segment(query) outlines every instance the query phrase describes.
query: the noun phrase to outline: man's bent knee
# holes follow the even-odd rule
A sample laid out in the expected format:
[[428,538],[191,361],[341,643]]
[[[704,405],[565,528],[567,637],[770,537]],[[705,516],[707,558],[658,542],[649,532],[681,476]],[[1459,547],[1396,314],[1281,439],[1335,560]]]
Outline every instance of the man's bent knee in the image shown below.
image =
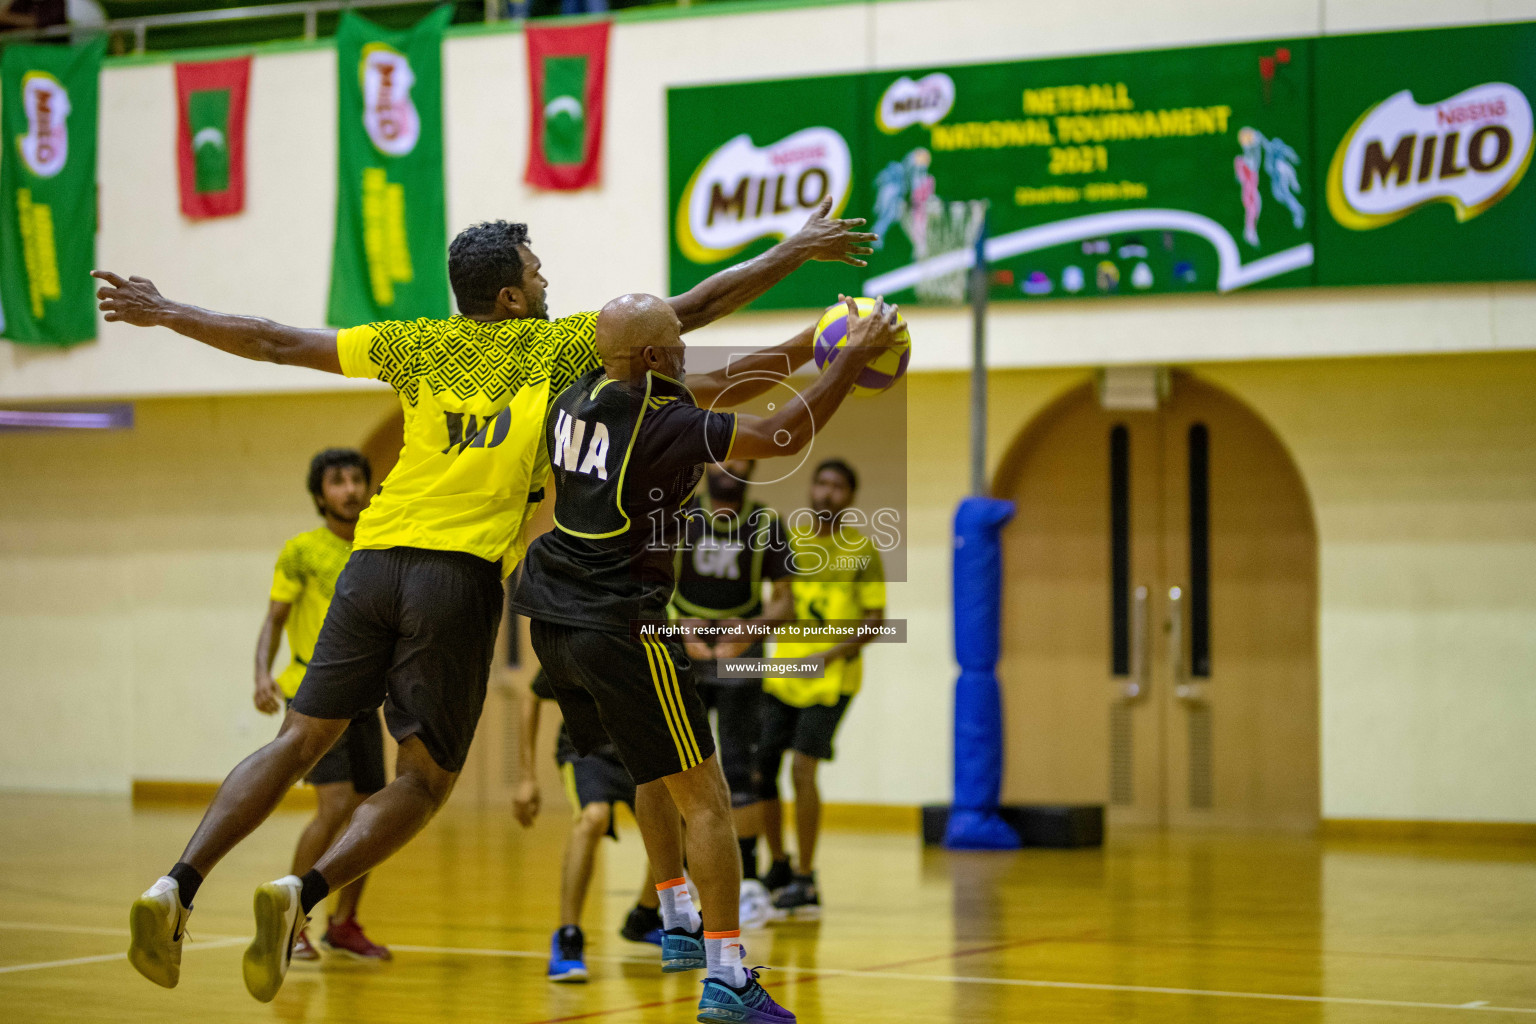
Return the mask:
[[349,723],[348,719],[326,719],[307,716],[290,708],[286,714],[278,735],[273,742],[290,750],[295,758],[304,762],[307,767],[312,766],[329,751],[345,730]]
[[713,755],[700,764],[664,778],[668,791],[685,819],[701,813],[716,813],[729,815],[731,807],[730,794],[716,757]]
[[408,785],[418,790],[432,802],[434,810],[440,808],[450,795],[459,776],[459,772],[449,772],[434,761],[419,738],[411,736],[399,744],[395,782]]
[[605,803],[595,802],[582,806],[576,825],[577,829],[593,838],[601,838],[609,829],[611,817],[611,806]]

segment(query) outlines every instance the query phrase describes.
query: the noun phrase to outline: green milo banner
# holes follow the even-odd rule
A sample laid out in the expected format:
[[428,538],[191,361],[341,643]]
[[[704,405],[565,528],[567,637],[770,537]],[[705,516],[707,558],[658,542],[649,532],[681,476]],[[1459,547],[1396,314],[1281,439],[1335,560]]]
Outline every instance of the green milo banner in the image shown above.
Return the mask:
[[866,217],[883,238],[867,270],[825,264],[790,277],[760,301],[761,307],[818,307],[839,290],[920,302],[959,302],[982,226],[994,300],[1208,292],[1315,285],[1536,277],[1536,248],[1522,242],[1536,227],[1536,197],[1516,191],[1532,148],[1528,96],[1536,86],[1536,25],[1268,41],[1171,50],[672,89],[669,93],[669,199],[672,289],[683,290],[732,261],[756,254],[797,228],[821,196],[831,193],[846,214]]
[[449,310],[446,264],[447,235],[445,205],[441,62],[442,38],[453,9],[444,5],[406,31],[387,31],[353,12],[345,12],[337,36],[338,77],[338,199],[328,318],[332,326],[349,326],[377,320],[448,316]]
[[1318,191],[1326,210],[1318,226],[1320,284],[1366,284],[1508,280],[1536,278],[1536,184],[1525,181],[1532,154],[1532,97],[1536,97],[1536,24],[1521,24],[1331,38],[1318,43]]
[[106,42],[104,38],[85,46],[9,45],[0,54],[0,260],[0,336],[23,343],[66,345],[96,338],[95,281],[89,277],[95,260],[98,78]]

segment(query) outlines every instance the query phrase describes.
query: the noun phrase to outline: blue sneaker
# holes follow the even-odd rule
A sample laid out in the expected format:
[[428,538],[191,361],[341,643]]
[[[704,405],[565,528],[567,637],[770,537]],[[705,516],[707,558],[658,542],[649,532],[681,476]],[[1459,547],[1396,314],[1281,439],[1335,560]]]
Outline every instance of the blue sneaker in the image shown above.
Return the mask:
[[696,1020],[704,1024],[794,1024],[796,1018],[793,1013],[778,1005],[757,981],[761,966],[747,970],[748,983],[738,990],[718,979],[706,978]]
[[666,974],[706,968],[706,958],[702,927],[697,931],[689,932],[680,927],[663,931],[661,944],[662,956],[662,969]]
[[551,953],[547,971],[549,981],[561,983],[586,983],[588,974],[584,959],[584,936],[580,928],[575,926],[564,926],[553,934],[551,942]]

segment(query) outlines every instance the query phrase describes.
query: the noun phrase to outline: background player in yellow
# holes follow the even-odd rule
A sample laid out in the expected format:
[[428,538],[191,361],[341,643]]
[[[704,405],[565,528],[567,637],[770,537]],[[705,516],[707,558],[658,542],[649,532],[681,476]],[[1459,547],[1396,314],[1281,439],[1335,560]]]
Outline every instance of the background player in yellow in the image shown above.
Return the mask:
[[[759,772],[764,800],[762,822],[774,863],[770,876],[786,867],[778,779],[785,752],[794,750],[791,773],[795,789],[797,856],[790,882],[775,893],[774,907],[784,915],[808,918],[819,915],[820,903],[814,875],[814,860],[821,819],[821,803],[816,774],[821,762],[834,758],[833,737],[862,680],[862,651],[868,636],[833,642],[775,642],[774,658],[821,657],[826,661],[823,678],[765,678],[763,685],[763,730],[759,748]],[[857,492],[857,473],[844,461],[832,458],[816,466],[809,498],[816,520],[814,530],[791,530],[792,592],[798,622],[879,625],[883,620],[886,599],[882,560],[870,539],[842,520]]]
[[[356,522],[368,499],[372,470],[366,458],[354,449],[328,448],[315,455],[308,470],[307,486],[325,525],[292,537],[284,546],[275,568],[269,607],[257,640],[254,702],[259,711],[275,715],[296,694],[311,658],[339,576],[350,555]],[[317,796],[317,812],[299,836],[291,871],[296,876],[307,872],[344,829],[360,802],[386,785],[382,729],[376,709],[355,716],[335,744],[305,776]],[[357,920],[357,910],[367,874],[337,891],[336,914],[330,917],[321,944],[329,951],[363,959],[389,960],[389,950],[369,940]],[[313,961],[321,957],[302,928],[291,950],[294,960]],[[275,681],[271,672],[282,632],[287,631],[291,661]]]
[[[461,770],[481,712],[503,603],[502,578],[522,559],[524,524],[542,496],[541,432],[550,401],[573,381],[601,365],[594,341],[595,311],[549,320],[541,262],[530,247],[526,225],[497,221],[468,227],[449,246],[448,275],[461,316],[378,323],[342,330],[293,328],[255,317],[223,314],[168,300],[146,279],[97,270],[99,305],[107,321],[168,328],[202,343],[238,356],[387,381],[396,389],[404,413],[405,437],[399,460],[357,525],[353,555],[343,570],[310,665],[276,739],[244,760],[226,779],[180,858],[131,908],[129,961],[143,976],[167,988],[178,984],[185,922],[206,873],[274,811],[286,791],[322,757],[358,713],[385,705],[386,721],[399,746],[395,779],[359,806],[345,832],[304,876],[287,875],[256,889],[256,935],[242,961],[246,987],[258,1001],[273,1000],[286,974],[292,944],[313,906],[386,859],[425,826],[447,799]],[[828,197],[798,232],[758,257],[714,275],[668,303],[684,331],[705,325],[754,300],[808,260],[843,261],[862,266],[873,236],[853,231],[863,222],[831,218]],[[735,362],[737,373],[802,365],[811,351],[809,328],[780,348]],[[732,382],[723,371],[694,380],[702,401],[715,402]],[[749,400],[773,383],[734,384],[724,405]]]

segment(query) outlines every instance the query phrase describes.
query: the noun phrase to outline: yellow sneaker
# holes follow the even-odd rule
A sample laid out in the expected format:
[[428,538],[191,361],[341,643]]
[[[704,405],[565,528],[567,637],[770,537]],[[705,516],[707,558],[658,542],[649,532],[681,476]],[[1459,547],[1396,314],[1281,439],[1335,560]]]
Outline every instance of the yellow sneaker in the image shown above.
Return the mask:
[[162,987],[174,988],[179,981],[183,937],[190,909],[181,903],[178,883],[170,877],[162,877],[133,903],[130,913],[130,928],[131,940],[127,955],[130,963],[143,976]]
[[298,876],[290,875],[257,887],[254,898],[256,935],[243,957],[243,977],[249,993],[259,1001],[270,1003],[282,986],[298,936],[307,923],[307,917],[302,911],[300,898],[302,883]]

